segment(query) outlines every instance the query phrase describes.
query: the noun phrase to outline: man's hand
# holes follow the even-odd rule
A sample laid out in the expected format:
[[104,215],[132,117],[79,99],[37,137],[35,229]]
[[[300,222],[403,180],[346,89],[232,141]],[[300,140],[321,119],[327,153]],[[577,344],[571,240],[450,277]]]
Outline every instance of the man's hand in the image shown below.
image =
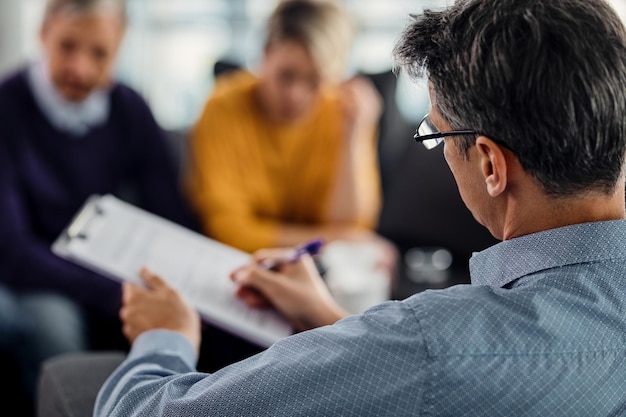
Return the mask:
[[139,273],[146,287],[127,282],[123,283],[123,304],[119,314],[123,322],[123,332],[131,344],[143,332],[156,329],[165,329],[178,332],[188,338],[198,354],[201,340],[201,323],[198,313],[185,301],[180,293],[170,286],[159,276],[145,268]]
[[296,330],[300,331],[334,323],[348,314],[335,301],[319,275],[311,257],[306,254],[300,261],[293,263],[282,263],[278,271],[273,271],[260,267],[259,263],[265,260],[286,260],[293,253],[293,249],[272,249],[259,251],[254,254],[252,262],[234,271],[231,275],[231,279],[239,285],[238,296],[250,306],[255,308],[271,305],[284,315]]

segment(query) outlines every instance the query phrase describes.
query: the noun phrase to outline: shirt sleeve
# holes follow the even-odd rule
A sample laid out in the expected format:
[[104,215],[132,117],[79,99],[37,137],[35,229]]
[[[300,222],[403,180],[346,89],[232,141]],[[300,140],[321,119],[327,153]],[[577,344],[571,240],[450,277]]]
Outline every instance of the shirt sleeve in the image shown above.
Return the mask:
[[422,402],[423,387],[426,373],[424,344],[412,312],[402,302],[391,302],[375,307],[362,315],[350,317],[333,325],[298,334],[279,341],[267,350],[246,360],[233,364],[213,374],[196,373],[190,368],[193,357],[190,345],[183,336],[171,332],[155,331],[144,334],[135,343],[128,358],[111,376],[100,391],[93,416],[168,416],[191,415],[216,416],[291,416],[296,415],[319,416],[419,415]]

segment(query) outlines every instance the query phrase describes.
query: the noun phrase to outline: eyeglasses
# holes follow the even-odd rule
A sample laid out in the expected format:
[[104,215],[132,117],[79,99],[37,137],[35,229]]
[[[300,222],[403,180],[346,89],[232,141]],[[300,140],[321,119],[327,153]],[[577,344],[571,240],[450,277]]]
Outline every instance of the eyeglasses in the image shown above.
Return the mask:
[[471,134],[478,134],[478,132],[474,130],[460,130],[441,132],[432,122],[428,114],[426,115],[418,125],[414,138],[417,142],[421,142],[424,147],[429,150],[436,147],[443,142],[443,137]]

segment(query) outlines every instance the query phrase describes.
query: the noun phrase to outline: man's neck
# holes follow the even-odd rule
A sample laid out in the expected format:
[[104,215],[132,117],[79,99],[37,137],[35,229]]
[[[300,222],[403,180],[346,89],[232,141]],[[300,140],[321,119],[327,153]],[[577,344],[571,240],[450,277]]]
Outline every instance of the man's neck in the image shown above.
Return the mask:
[[[533,200],[529,200],[522,204],[512,205],[504,222],[503,233],[503,241],[524,235],[575,224],[625,219],[626,215],[624,184],[622,180],[618,185],[615,193],[608,195],[597,192],[591,192],[574,197],[556,198],[544,196]],[[533,201],[530,205],[528,201]]]

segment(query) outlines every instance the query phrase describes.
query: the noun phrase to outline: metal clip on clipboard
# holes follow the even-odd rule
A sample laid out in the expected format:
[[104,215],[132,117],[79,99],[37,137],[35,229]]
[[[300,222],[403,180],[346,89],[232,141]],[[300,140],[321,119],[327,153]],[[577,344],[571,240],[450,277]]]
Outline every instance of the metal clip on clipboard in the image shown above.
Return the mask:
[[103,211],[98,203],[100,196],[92,196],[87,201],[84,206],[72,221],[66,230],[65,235],[69,240],[76,238],[85,239],[88,237],[84,232],[86,226],[95,215],[102,215]]

